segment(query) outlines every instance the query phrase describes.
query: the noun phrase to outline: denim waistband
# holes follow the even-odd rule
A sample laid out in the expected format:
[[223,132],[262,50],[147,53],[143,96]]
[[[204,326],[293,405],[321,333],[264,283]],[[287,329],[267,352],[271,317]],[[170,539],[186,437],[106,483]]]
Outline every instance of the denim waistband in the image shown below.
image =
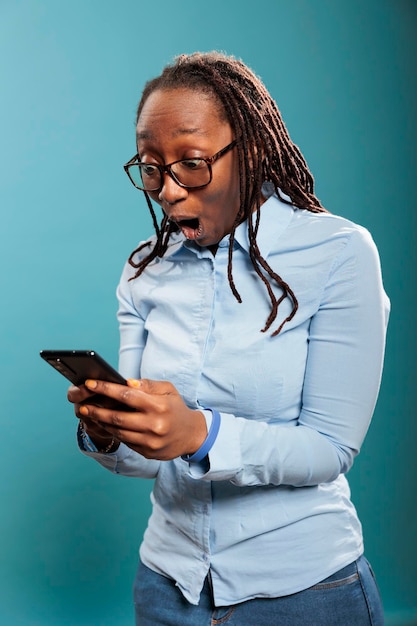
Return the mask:
[[359,561],[365,557],[361,556],[356,560],[344,567],[337,571],[333,574],[319,582],[321,583],[330,582],[336,580],[341,580],[339,579],[347,578],[357,573],[357,565]]

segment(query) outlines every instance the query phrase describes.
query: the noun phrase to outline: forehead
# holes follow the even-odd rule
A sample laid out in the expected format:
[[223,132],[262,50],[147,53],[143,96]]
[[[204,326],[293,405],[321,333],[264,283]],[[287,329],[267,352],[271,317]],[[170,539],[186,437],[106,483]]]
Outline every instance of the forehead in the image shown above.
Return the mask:
[[212,95],[201,91],[197,91],[181,88],[182,89],[157,90],[151,93],[144,104],[137,123],[137,139],[150,139],[163,135],[171,137],[188,134],[201,135],[214,135],[219,128],[229,125],[221,114],[221,105],[219,100]]

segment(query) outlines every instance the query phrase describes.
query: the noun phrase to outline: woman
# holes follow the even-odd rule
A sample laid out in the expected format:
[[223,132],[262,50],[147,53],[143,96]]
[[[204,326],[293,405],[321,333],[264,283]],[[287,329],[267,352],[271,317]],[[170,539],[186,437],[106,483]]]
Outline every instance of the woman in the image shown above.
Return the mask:
[[[131,476],[154,478],[153,511],[142,543],[135,587],[136,623],[141,625],[225,623],[238,626],[383,624],[382,607],[370,566],[364,557],[361,529],[345,476],[359,451],[371,418],[379,389],[389,305],[383,289],[377,251],[367,230],[326,211],[314,193],[314,181],[298,148],[291,141],[274,101],[258,78],[241,62],[218,53],[181,55],[144,89],[137,113],[137,153],[124,167],[134,185],[143,191],[153,218],[156,234],[132,252],[118,287],[120,336],[120,372],[129,379],[127,387],[93,380],[68,392],[79,419],[79,446],[110,471]],[[88,397],[96,391],[126,405],[126,410],[100,408],[88,403]],[[158,224],[152,202],[162,207],[163,220]]]

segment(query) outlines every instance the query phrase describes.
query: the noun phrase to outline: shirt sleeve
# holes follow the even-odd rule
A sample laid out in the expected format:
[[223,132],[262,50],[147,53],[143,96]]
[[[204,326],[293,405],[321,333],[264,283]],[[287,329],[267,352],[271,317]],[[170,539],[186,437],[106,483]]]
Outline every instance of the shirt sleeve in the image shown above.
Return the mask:
[[120,444],[119,448],[114,453],[104,453],[89,451],[80,446],[80,450],[84,455],[92,458],[106,469],[115,474],[120,474],[129,477],[155,478],[159,470],[160,461],[146,459],[134,451],[124,444]]
[[[294,426],[247,419],[223,412],[220,432],[209,454],[209,470],[198,477],[207,480],[229,480],[238,486],[269,485],[307,486],[332,481],[340,474],[348,471],[360,449],[371,419],[378,394],[382,370],[389,302],[383,288],[378,253],[370,235],[364,228],[358,228],[351,233],[345,246],[334,261],[323,292],[318,310],[310,321],[309,344],[300,415]],[[192,475],[198,469],[189,468]]]
[[[140,374],[140,366],[143,349],[146,339],[144,324],[132,302],[131,293],[128,280],[131,269],[126,264],[117,291],[119,303],[118,316],[121,340],[120,347],[119,370],[125,378],[138,378]],[[147,459],[124,444],[120,444],[119,448],[113,453],[102,453],[92,450],[86,450],[84,443],[79,441],[79,447],[84,454],[93,458],[104,467],[113,473],[126,476],[146,478],[155,478],[160,468],[160,460]]]

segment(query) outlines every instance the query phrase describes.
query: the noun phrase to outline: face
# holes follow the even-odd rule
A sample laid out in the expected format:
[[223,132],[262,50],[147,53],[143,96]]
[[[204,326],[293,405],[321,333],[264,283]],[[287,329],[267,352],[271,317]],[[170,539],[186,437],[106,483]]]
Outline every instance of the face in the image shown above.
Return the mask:
[[[186,89],[156,90],[147,98],[140,115],[137,126],[137,148],[140,160],[147,163],[162,165],[183,159],[207,158],[212,156],[235,139],[230,124],[221,117],[216,101],[207,94]],[[164,172],[162,189],[158,192],[149,193],[152,200],[159,204],[169,219],[177,224],[187,239],[193,240],[201,246],[213,247],[227,234],[231,232],[240,204],[238,159],[235,147],[212,164],[212,180],[209,185],[201,189],[189,190],[180,187],[168,174]]]

